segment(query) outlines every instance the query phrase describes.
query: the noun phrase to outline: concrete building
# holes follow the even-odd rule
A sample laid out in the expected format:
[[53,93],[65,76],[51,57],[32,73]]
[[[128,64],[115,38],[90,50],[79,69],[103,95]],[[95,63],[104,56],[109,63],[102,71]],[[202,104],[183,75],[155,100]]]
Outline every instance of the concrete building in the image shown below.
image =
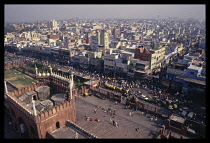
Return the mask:
[[98,38],[97,34],[93,34],[95,35],[91,35],[90,38],[90,47],[92,50],[96,50],[98,47]]
[[189,120],[178,115],[174,114],[173,114],[169,117],[167,125],[162,127],[160,131],[160,133],[157,137],[157,139],[188,139],[201,138],[205,137],[205,134],[202,134],[201,130],[205,130],[203,125],[198,123],[191,120]]
[[52,30],[59,30],[59,28],[57,22],[58,21],[55,21],[54,19],[47,22],[47,27]]
[[161,71],[160,70],[161,67],[165,61],[165,55],[164,57],[166,46],[164,45],[160,46],[159,48],[155,49],[150,49],[149,52],[151,52],[152,56],[151,54],[151,64],[150,68],[152,71],[153,72]]
[[103,46],[105,49],[109,48],[109,33],[104,30],[102,30],[97,33],[98,35],[98,44],[99,46]]
[[153,48],[149,49],[145,48],[142,46],[141,46],[138,48],[136,48],[134,58],[139,58],[141,60],[150,61],[150,69],[152,72],[156,72],[160,70],[161,67],[165,61],[165,55],[164,57],[166,46],[164,45],[162,46],[156,46]]
[[115,69],[116,64],[115,60],[118,59],[119,54],[117,53],[110,53],[112,54],[108,54],[104,55],[104,72],[114,71]]

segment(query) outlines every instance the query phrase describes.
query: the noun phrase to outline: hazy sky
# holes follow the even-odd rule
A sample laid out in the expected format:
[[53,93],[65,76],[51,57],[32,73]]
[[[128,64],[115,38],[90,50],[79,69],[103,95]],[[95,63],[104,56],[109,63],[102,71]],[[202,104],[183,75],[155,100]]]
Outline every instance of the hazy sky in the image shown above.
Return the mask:
[[15,5],[7,4],[5,6],[5,22],[24,22],[41,20],[49,20],[53,19],[58,20],[63,20],[77,17],[78,18],[116,18],[153,18],[158,16],[156,15],[160,15],[160,18],[176,17],[179,18],[190,18],[205,19],[205,14],[206,8],[204,4],[194,5],[193,4],[189,5],[185,4],[186,5],[175,5],[173,4],[169,5],[163,4],[165,5],[154,5],[126,4],[118,5],[112,4],[102,5],[96,4],[66,5],[54,5],[56,4],[49,5],[45,5],[41,4],[39,5],[31,4],[33,5],[19,4]]

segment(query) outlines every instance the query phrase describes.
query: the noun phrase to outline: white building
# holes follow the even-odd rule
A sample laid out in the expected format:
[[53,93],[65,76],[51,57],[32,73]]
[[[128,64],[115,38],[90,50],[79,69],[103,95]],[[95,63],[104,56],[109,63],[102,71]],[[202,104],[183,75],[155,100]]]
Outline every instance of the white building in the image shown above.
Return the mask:
[[54,19],[49,21],[48,20],[47,27],[53,30],[59,30],[59,28],[57,22],[58,21],[55,21]]
[[104,57],[104,71],[111,71],[109,70],[114,71],[115,70],[115,66],[116,66],[115,60],[118,59],[119,54],[117,53],[111,53],[113,54],[108,55],[110,54],[106,54]]

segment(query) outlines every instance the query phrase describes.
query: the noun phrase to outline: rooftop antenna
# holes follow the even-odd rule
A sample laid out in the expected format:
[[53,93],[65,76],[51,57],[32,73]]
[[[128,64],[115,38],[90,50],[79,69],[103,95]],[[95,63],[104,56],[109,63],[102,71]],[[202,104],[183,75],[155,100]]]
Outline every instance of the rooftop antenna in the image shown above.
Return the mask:
[[160,16],[160,11],[158,7],[158,11],[157,20],[159,20]]

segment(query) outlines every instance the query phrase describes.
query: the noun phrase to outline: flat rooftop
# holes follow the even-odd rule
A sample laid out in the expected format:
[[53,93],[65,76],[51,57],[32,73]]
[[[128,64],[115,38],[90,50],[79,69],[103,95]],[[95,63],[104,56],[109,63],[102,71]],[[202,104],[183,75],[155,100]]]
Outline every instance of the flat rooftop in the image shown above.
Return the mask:
[[170,118],[170,120],[181,123],[182,124],[184,124],[185,120],[184,118],[177,115],[171,115]]
[[90,85],[100,82],[97,80],[90,80],[85,82],[84,83],[84,84],[89,85]]
[[145,64],[146,65],[150,63],[150,61],[146,61],[142,60],[135,63],[138,64]]
[[190,78],[183,78],[185,82],[186,81],[198,84],[206,86],[204,85],[206,85],[206,81],[196,79]]
[[190,69],[199,70],[201,67],[195,65],[191,65],[187,68]]

